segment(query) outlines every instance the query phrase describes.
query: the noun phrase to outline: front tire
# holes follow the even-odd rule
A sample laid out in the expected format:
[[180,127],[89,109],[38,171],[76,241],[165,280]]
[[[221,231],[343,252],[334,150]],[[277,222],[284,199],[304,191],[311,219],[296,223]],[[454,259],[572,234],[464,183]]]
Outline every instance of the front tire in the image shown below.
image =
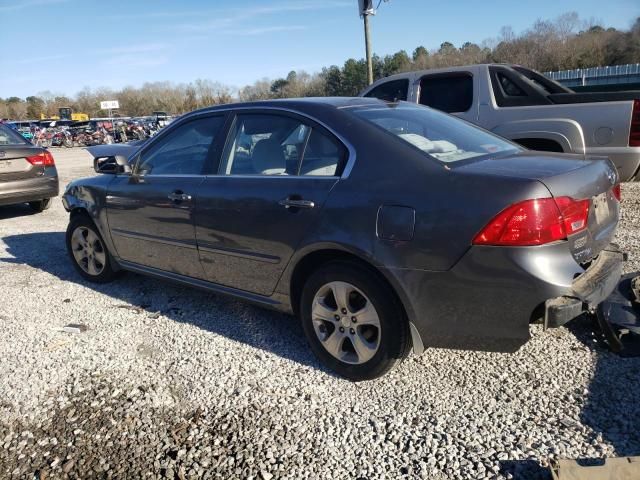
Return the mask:
[[90,282],[99,283],[106,283],[115,279],[117,273],[113,267],[113,262],[104,241],[94,223],[85,215],[80,214],[71,217],[66,233],[66,244],[68,253],[75,268],[82,277]]
[[340,375],[354,381],[368,380],[382,376],[408,355],[410,349],[408,324],[402,308],[388,285],[369,271],[357,264],[349,262],[335,262],[324,266],[313,273],[306,282],[302,292],[300,310],[303,329],[312,350],[322,363]]
[[52,201],[49,197],[48,199],[41,199],[43,200],[29,202],[29,206],[35,211],[39,213],[40,213],[50,208]]

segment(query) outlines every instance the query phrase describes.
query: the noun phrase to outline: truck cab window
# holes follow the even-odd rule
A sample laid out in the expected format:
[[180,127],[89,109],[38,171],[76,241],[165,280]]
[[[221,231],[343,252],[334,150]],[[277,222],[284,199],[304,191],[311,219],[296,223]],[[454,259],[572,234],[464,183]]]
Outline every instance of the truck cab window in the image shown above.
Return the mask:
[[441,75],[440,74],[423,76],[420,82],[420,92],[419,103],[448,113],[459,113],[468,111],[471,108],[473,100],[473,77],[468,73],[460,73]]
[[406,101],[409,84],[409,79],[400,79],[396,80],[393,80],[380,84],[363,96],[370,97],[392,102],[402,101]]

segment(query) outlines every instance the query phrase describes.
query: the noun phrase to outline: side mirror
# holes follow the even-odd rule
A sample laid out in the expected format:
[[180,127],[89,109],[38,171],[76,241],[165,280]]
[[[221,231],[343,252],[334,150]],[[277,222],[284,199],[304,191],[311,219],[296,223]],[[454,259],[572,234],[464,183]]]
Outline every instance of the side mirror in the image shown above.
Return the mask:
[[126,156],[121,155],[114,155],[116,156],[102,157],[98,157],[94,158],[94,169],[97,173],[106,174],[112,174],[131,173],[131,167]]

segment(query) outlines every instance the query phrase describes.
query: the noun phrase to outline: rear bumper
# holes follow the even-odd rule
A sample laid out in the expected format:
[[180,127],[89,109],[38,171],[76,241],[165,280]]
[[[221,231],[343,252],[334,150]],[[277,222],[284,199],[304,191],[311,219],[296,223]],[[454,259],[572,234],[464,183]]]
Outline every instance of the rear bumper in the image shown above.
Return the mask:
[[[552,311],[548,326],[559,326],[601,302],[612,292],[619,280],[622,269],[622,254],[613,246],[602,252],[598,259],[585,271],[573,258],[564,242],[535,247],[471,247],[450,271],[434,272],[405,269],[382,269],[400,296],[408,316],[418,332],[424,346],[489,351],[514,352],[530,339],[530,322],[546,316],[547,311]],[[580,307],[559,314],[560,306],[554,310],[547,307],[547,300],[566,299],[566,303]]]
[[34,178],[4,182],[0,182],[0,205],[8,205],[40,200],[57,196],[59,193],[59,183],[56,169],[52,167],[45,168],[45,174]]
[[589,268],[573,282],[570,295],[563,296],[550,299],[545,302],[545,313],[544,320],[545,328],[555,328],[563,325],[587,311],[592,311],[602,302],[607,299],[616,288],[621,278],[623,269],[624,255],[615,244],[611,244],[607,249],[603,250]]

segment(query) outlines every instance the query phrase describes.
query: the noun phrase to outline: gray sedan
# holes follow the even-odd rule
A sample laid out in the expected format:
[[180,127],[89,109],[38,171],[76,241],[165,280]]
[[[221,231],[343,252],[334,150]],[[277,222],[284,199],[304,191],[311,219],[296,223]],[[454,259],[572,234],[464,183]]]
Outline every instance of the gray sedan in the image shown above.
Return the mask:
[[354,381],[382,376],[412,350],[419,355],[427,346],[513,352],[529,339],[529,324],[538,319],[555,328],[602,303],[619,282],[623,254],[611,243],[619,217],[620,190],[616,170],[608,160],[531,152],[458,119],[426,107],[361,98],[332,98],[273,101],[220,106],[188,113],[152,139],[138,146],[99,147],[94,153],[98,176],[71,182],[62,199],[71,216],[66,238],[70,258],[80,275],[93,282],[113,281],[120,269],[150,275],[228,295],[299,316],[312,350],[326,366]]
[[53,156],[48,150],[34,145],[23,137],[20,133],[5,125],[0,124],[0,206],[26,203],[37,212],[41,212],[49,208],[51,204],[51,198],[58,195],[58,176]]

